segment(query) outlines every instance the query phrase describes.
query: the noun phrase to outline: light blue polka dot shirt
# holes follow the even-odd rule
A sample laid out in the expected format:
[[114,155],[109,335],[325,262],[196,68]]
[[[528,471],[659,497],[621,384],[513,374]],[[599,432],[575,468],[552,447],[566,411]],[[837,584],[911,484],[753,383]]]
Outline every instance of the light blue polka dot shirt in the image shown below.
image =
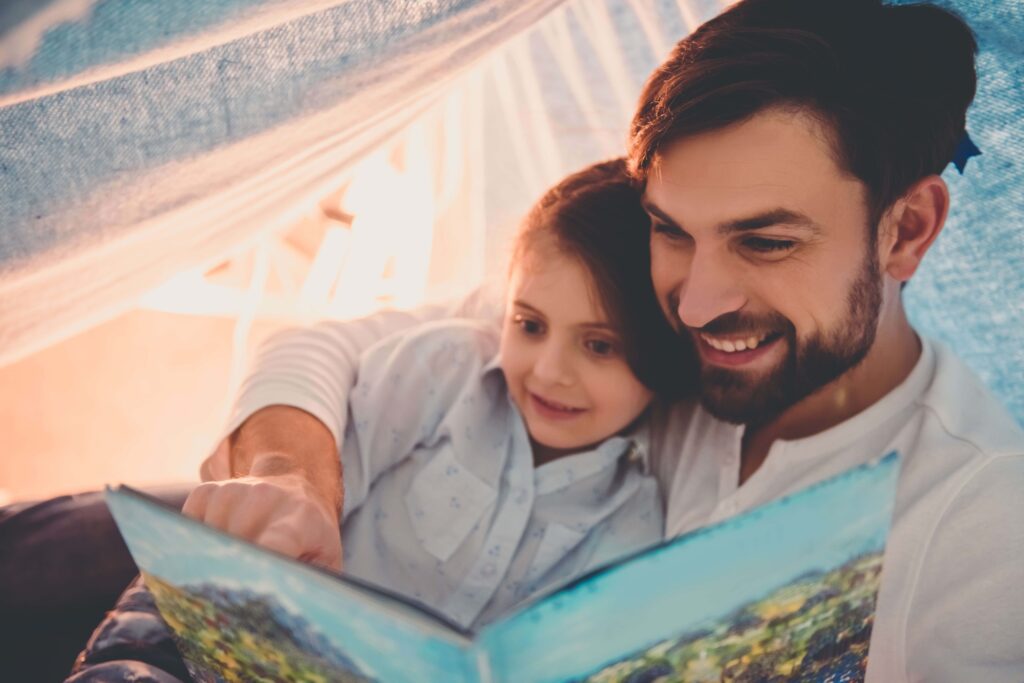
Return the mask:
[[665,515],[657,483],[647,471],[647,433],[643,426],[627,437],[613,436],[591,451],[575,454],[535,467],[525,424],[510,398],[497,359],[499,332],[495,325],[463,320],[432,323],[381,341],[363,355],[352,394],[342,456],[345,492],[342,534],[346,573],[425,603],[469,630],[494,620],[520,602],[612,560],[662,540]]

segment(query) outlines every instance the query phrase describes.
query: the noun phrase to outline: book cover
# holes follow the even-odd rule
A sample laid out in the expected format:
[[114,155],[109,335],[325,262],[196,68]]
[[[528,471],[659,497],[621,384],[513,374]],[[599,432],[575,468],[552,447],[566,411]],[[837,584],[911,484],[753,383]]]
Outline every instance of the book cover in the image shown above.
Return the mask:
[[486,682],[523,683],[678,681],[863,681],[899,465],[895,453],[799,492],[605,566],[533,600],[475,633],[462,631],[440,615],[414,601],[355,580],[311,567],[212,529],[126,487],[108,490],[108,505],[196,681]]

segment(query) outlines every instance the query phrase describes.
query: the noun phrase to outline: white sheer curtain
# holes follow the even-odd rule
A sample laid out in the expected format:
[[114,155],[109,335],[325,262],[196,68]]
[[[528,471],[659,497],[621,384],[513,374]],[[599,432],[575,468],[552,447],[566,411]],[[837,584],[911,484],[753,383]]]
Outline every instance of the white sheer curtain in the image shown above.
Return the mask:
[[[0,384],[0,413],[8,455],[0,461],[0,496],[37,497],[125,481],[140,485],[192,478],[216,435],[253,343],[281,325],[458,295],[488,276],[503,280],[505,245],[525,209],[549,183],[586,163],[621,153],[634,97],[665,48],[719,3],[605,0],[220,0],[156,3],[146,0],[44,0],[40,3],[0,4]],[[660,49],[649,42],[652,27],[663,35]]]
[[[39,482],[78,465],[92,476],[99,453],[146,453],[148,468],[201,451],[219,424],[214,415],[244,370],[246,343],[274,325],[355,315],[371,308],[455,296],[488,276],[502,280],[506,242],[528,204],[567,171],[622,152],[630,112],[643,81],[673,43],[723,8],[722,0],[208,0],[202,3],[141,0],[44,0],[0,4],[0,387],[1,420],[13,458],[0,459],[0,489],[37,461]],[[904,296],[918,329],[951,345],[1023,420],[1024,309],[1021,305],[1024,103],[1021,93],[1020,3],[940,0],[965,15],[979,37],[979,90],[967,126],[984,154],[972,160],[965,174],[945,173],[954,198],[949,222]],[[165,438],[168,427],[152,417],[179,413],[190,402],[188,440]],[[201,352],[186,355],[181,330],[214,329]],[[157,378],[167,357],[175,358],[182,386]],[[79,436],[89,427],[110,439],[82,449]],[[145,336],[120,321],[128,318],[157,330]],[[116,337],[126,331],[136,345],[123,352]],[[225,329],[233,329],[233,362],[229,358]],[[46,347],[96,325],[57,349]],[[150,394],[183,398],[157,403]],[[184,320],[158,311],[193,314]]]
[[[0,151],[0,160],[19,172],[33,155],[66,154],[49,175],[0,176],[12,223],[0,247],[0,364],[10,362],[136,305],[158,310],[236,318],[236,378],[245,362],[242,351],[250,323],[263,317],[292,322],[360,315],[381,306],[414,306],[422,301],[458,295],[502,268],[505,244],[520,215],[544,188],[585,163],[622,153],[629,116],[643,79],[677,39],[721,7],[719,3],[606,0],[432,3],[386,2],[373,11],[361,3],[233,2],[182,27],[176,41],[80,56],[80,73],[43,58],[72,41],[76,22],[124,39],[126,29],[88,3],[54,2],[3,38],[6,79],[0,79],[0,124],[23,135],[15,147]],[[187,116],[189,97],[196,98],[195,122],[185,126],[171,116]],[[141,3],[123,0],[126,15],[146,16]],[[353,39],[344,49],[332,45],[339,36]]]

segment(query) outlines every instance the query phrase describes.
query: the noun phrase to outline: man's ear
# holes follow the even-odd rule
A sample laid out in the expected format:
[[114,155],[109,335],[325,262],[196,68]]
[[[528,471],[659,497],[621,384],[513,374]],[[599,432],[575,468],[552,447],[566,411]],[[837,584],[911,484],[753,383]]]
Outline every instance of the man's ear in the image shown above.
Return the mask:
[[945,222],[950,202],[948,188],[939,175],[931,175],[918,180],[891,208],[883,219],[881,246],[883,251],[880,255],[883,270],[897,281],[905,282],[914,274],[925,254],[939,234]]

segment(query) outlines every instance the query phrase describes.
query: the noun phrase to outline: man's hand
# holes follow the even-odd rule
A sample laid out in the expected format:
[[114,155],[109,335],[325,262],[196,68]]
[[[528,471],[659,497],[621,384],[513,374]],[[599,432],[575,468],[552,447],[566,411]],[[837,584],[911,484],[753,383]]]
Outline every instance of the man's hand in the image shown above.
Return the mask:
[[283,554],[336,571],[341,569],[342,546],[337,515],[327,508],[301,476],[293,474],[272,476],[245,476],[233,479],[206,482],[197,487],[185,502],[183,512],[210,525]]
[[305,412],[283,406],[272,406],[254,414],[203,463],[200,473],[204,482],[193,491],[184,505],[183,512],[203,522],[281,553],[337,571],[341,569],[342,550],[339,523],[341,504],[341,474],[333,439],[325,426]]

